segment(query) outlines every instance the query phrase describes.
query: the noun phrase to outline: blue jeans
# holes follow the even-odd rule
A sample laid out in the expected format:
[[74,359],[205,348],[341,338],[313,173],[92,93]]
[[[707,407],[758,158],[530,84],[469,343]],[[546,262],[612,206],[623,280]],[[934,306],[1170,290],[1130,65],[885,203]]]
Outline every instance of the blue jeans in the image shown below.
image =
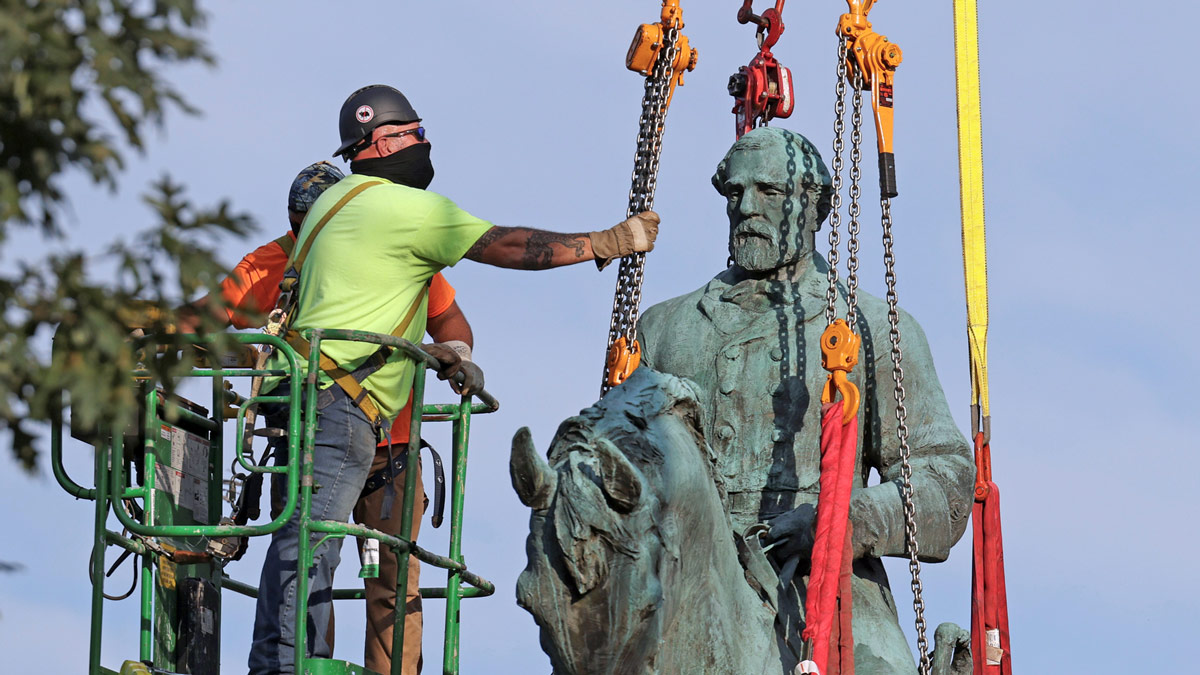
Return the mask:
[[[314,445],[314,485],[311,512],[312,519],[347,522],[361,492],[375,453],[377,436],[366,416],[339,387],[333,386],[321,393],[318,403],[318,422]],[[248,664],[250,675],[294,674],[300,508],[288,522],[272,535],[260,579],[252,646]],[[332,614],[332,589],[334,572],[340,561],[341,539],[329,539],[314,551],[314,563],[310,571],[307,629],[307,657],[329,659],[332,655],[332,641],[329,630]],[[288,411],[286,406],[263,406],[268,426],[287,429]],[[274,438],[276,465],[287,463],[287,440]],[[289,385],[283,384],[271,394],[286,395]],[[314,545],[324,534],[314,532],[309,539]]]

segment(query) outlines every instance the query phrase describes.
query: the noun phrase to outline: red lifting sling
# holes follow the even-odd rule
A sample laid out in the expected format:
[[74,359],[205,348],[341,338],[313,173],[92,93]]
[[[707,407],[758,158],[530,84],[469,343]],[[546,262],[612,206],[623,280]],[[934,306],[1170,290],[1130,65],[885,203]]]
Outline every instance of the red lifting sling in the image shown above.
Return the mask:
[[971,636],[975,675],[1011,675],[1007,602],[1006,598],[999,490],[991,478],[990,447],[984,440],[984,432],[978,432],[975,438],[977,473],[975,488],[975,501],[972,512],[973,534],[972,615]]
[[823,404],[822,417],[820,485],[814,543],[805,614],[806,627],[801,636],[812,648],[810,660],[814,662],[822,675],[854,675],[851,586],[852,549],[849,511],[857,451],[857,413],[847,422],[843,421],[844,400]]

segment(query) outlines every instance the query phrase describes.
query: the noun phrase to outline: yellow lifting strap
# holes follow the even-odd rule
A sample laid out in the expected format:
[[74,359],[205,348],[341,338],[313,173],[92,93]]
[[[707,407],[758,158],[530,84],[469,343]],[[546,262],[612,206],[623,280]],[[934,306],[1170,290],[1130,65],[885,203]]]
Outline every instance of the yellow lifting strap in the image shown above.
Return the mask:
[[954,12],[961,209],[964,268],[966,291],[968,332],[972,385],[972,406],[979,406],[981,418],[990,418],[988,391],[987,360],[988,304],[982,145],[977,6],[976,0],[954,0]]

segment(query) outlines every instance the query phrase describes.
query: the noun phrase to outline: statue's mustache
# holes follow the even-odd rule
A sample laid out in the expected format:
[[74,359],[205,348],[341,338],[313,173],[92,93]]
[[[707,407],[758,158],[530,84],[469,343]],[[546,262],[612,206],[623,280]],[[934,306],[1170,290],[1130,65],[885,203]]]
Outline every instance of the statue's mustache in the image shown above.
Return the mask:
[[769,224],[765,222],[757,220],[748,220],[738,224],[731,235],[735,243],[742,243],[751,238],[760,238],[765,239],[771,242],[775,241],[777,237],[776,229]]

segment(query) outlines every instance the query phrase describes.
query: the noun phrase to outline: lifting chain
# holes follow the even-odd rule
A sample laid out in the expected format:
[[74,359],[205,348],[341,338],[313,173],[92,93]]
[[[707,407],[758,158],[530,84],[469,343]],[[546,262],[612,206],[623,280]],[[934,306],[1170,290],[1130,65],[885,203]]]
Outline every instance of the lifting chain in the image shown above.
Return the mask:
[[[676,74],[675,62],[678,53],[679,25],[667,24],[663,33],[663,44],[650,75],[645,82],[627,217],[653,209],[665,119]],[[600,397],[631,374],[641,360],[635,332],[639,314],[646,253],[640,252],[621,258],[616,285]],[[688,55],[694,65],[694,55]]]
[[896,193],[893,155],[891,151],[892,75],[901,58],[899,49],[874,32],[865,18],[874,1],[847,0],[851,12],[842,16],[839,24],[838,75],[834,148],[833,203],[830,239],[831,253],[826,315],[832,325],[835,309],[837,273],[836,269],[840,199],[846,83],[848,78],[854,90],[852,108],[848,218],[848,322],[852,327],[856,322],[859,218],[860,214],[863,105],[862,91],[869,88],[872,92],[880,156],[881,217],[890,344],[900,462],[906,548],[911,578],[920,674],[930,675],[931,669],[919,555],[904,381],[890,200]]
[[857,251],[859,247],[858,236],[860,229],[861,166],[862,122],[862,73],[855,68],[851,140],[851,160],[848,214],[849,218],[848,229],[848,269],[847,290],[849,306],[847,320],[851,327],[855,326],[857,309],[858,263]]
[[915,514],[910,457],[909,433],[906,421],[905,393],[897,295],[890,198],[883,195],[881,202],[884,253],[890,342],[893,365],[894,396],[896,405],[897,434],[900,444],[902,491],[904,510],[906,546],[908,552],[918,649],[920,658],[919,671],[921,675],[930,675],[931,663],[928,651],[927,627],[924,615],[923,587],[921,582]]
[[836,302],[837,292],[842,198],[841,196],[844,147],[845,116],[846,70],[845,58],[846,50],[846,40],[841,38],[839,45],[837,80],[835,91],[835,115],[832,166],[832,184],[831,207],[829,218],[830,230],[829,234],[828,279],[825,314],[827,325],[832,325],[836,316]]
[[858,72],[853,73],[855,89],[851,155],[849,220],[847,250],[848,254],[847,319],[836,318],[840,237],[842,172],[844,167],[845,98],[847,73],[846,56],[846,41],[843,37],[839,42],[838,80],[836,85],[831,213],[830,218],[828,283],[825,312],[827,327],[821,338],[822,366],[830,372],[821,396],[822,403],[834,403],[836,393],[840,393],[843,403],[842,424],[851,424],[860,410],[860,391],[847,377],[857,362],[862,339],[854,330],[857,312],[858,252],[861,140],[861,77]]
[[[844,163],[845,101],[847,73],[846,60],[846,42],[844,38],[839,41],[837,75],[832,170],[832,194],[829,241],[830,248],[828,278],[829,285],[826,294],[826,324],[832,324],[836,316],[836,306],[840,239],[842,174]],[[856,325],[857,315],[858,260],[860,223],[860,200],[862,121],[862,74],[856,70],[853,75],[854,81],[853,113],[851,139],[851,161],[848,216],[847,269],[847,324],[852,328]]]

